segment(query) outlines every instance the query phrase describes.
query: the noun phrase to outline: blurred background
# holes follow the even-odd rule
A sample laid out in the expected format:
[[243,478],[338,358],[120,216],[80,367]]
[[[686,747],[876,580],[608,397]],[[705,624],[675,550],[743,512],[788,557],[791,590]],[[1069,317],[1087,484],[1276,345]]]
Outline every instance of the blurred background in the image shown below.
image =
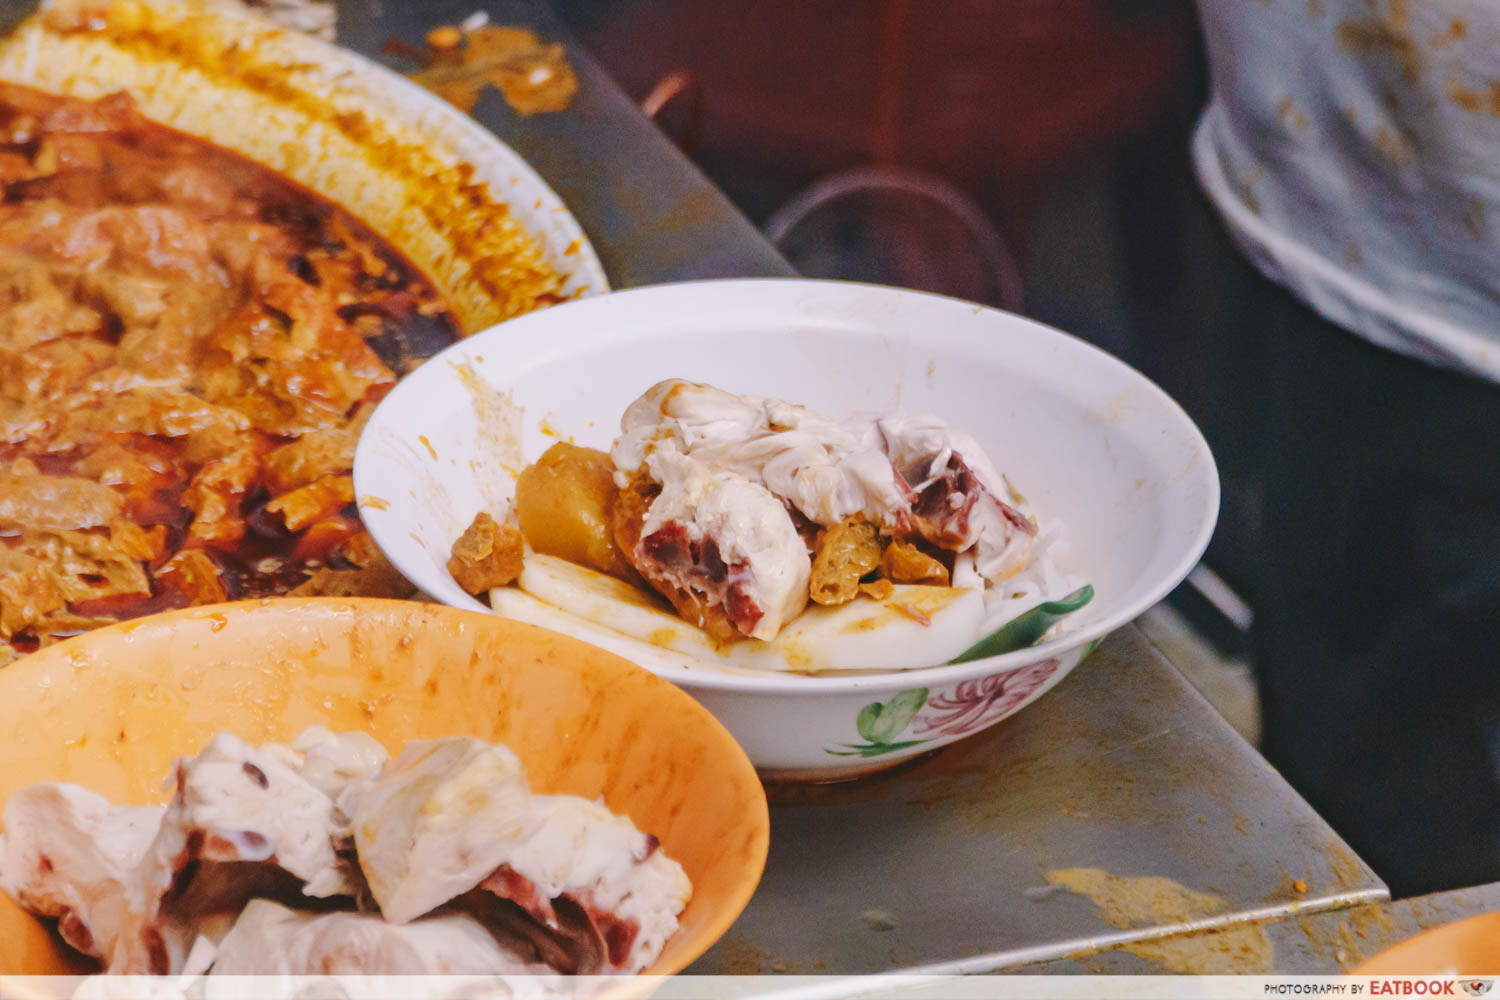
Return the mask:
[[555,8],[589,49],[691,159],[808,275],[869,280],[940,292],[1011,309],[1090,340],[1142,370],[1182,404],[1206,435],[1218,461],[1224,489],[1220,525],[1200,571],[1142,626],[1241,733],[1256,741],[1259,720],[1245,633],[1255,604],[1260,432],[1257,311],[1251,275],[1196,185],[1188,155],[1190,133],[1207,97],[1205,64],[1192,0],[715,0],[552,0]]

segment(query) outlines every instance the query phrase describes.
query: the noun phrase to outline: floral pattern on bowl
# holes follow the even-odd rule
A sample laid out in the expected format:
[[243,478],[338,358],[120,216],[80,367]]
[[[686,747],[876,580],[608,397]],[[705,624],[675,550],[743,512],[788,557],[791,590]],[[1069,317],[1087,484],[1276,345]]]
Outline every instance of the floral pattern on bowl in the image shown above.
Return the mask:
[[[869,758],[907,750],[937,740],[946,743],[989,726],[1016,712],[1054,678],[1063,662],[1055,656],[1022,667],[959,682],[934,694],[926,687],[903,690],[884,702],[868,702],[856,716],[855,728],[864,743],[846,743],[824,748],[827,755]],[[1089,643],[1079,658],[1087,657],[1100,644],[1097,640]]]
[[1056,671],[1060,664],[1058,658],[1050,658],[1018,669],[960,682],[948,692],[942,693],[927,700],[930,711],[917,717],[914,722],[914,731],[918,733],[935,731],[948,736],[965,735],[1007,716],[1014,711],[1046,682]]

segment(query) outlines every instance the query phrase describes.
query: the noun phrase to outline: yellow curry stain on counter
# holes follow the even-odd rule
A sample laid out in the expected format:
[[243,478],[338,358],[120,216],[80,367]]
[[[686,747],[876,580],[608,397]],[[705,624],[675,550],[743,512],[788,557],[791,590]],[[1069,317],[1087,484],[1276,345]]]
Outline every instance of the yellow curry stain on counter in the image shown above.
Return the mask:
[[1144,924],[1165,924],[1180,923],[1218,913],[1226,907],[1224,901],[1218,896],[1193,891],[1172,880],[1158,876],[1131,877],[1114,875],[1099,868],[1074,868],[1046,871],[1044,875],[1049,885],[1059,886],[1089,898],[1098,906],[1104,921],[1114,927],[1123,929]]
[[[1048,869],[1044,874],[1049,885],[1059,886],[1093,901],[1105,923],[1120,929],[1150,925],[1166,925],[1184,923],[1222,913],[1227,905],[1220,896],[1194,891],[1164,876],[1119,876],[1097,868]],[[1264,930],[1258,924],[1243,924],[1127,943],[1120,948],[1175,973],[1198,975],[1259,973],[1273,970],[1274,948]]]

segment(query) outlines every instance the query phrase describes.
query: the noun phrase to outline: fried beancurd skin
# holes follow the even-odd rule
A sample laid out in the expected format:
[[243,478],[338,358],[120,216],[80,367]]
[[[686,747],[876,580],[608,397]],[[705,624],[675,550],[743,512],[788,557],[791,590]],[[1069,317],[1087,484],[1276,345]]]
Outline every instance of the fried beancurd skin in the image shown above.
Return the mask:
[[[404,586],[393,569],[371,572],[343,546],[362,534],[350,477],[359,429],[399,377],[462,333],[437,287],[394,247],[341,207],[263,165],[148,119],[124,90],[95,99],[50,94],[0,80],[0,536],[0,662],[28,654],[78,632],[173,608],[286,594],[304,585],[320,593],[353,588],[364,597]],[[71,3],[64,19],[141,8],[141,4]],[[550,302],[521,291],[516,306]]]
[[468,594],[478,595],[496,587],[505,586],[514,582],[523,568],[524,542],[520,530],[511,524],[499,524],[487,512],[480,512],[471,524],[454,544],[447,568],[454,579]]
[[939,586],[950,586],[949,569],[939,560],[918,548],[910,542],[897,539],[888,546],[881,560],[880,566],[883,576],[894,583]]
[[882,554],[877,526],[861,515],[854,515],[818,533],[811,570],[810,597],[812,601],[825,606],[841,605],[854,599],[860,592],[860,579],[880,567]]
[[516,484],[516,510],[521,531],[531,548],[632,582],[636,580],[629,563],[616,543],[612,523],[612,511],[618,491],[613,480],[614,462],[608,453],[560,441],[549,448],[538,460],[521,472]]

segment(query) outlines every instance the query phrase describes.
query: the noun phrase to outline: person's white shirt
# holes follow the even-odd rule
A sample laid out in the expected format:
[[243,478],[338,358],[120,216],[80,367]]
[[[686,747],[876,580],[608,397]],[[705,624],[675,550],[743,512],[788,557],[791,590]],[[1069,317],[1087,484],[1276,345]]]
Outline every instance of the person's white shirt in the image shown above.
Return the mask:
[[1212,97],[1192,143],[1198,178],[1239,242],[1259,268],[1334,322],[1375,342],[1426,361],[1500,380],[1500,1],[1455,0],[1199,0],[1212,73]]

